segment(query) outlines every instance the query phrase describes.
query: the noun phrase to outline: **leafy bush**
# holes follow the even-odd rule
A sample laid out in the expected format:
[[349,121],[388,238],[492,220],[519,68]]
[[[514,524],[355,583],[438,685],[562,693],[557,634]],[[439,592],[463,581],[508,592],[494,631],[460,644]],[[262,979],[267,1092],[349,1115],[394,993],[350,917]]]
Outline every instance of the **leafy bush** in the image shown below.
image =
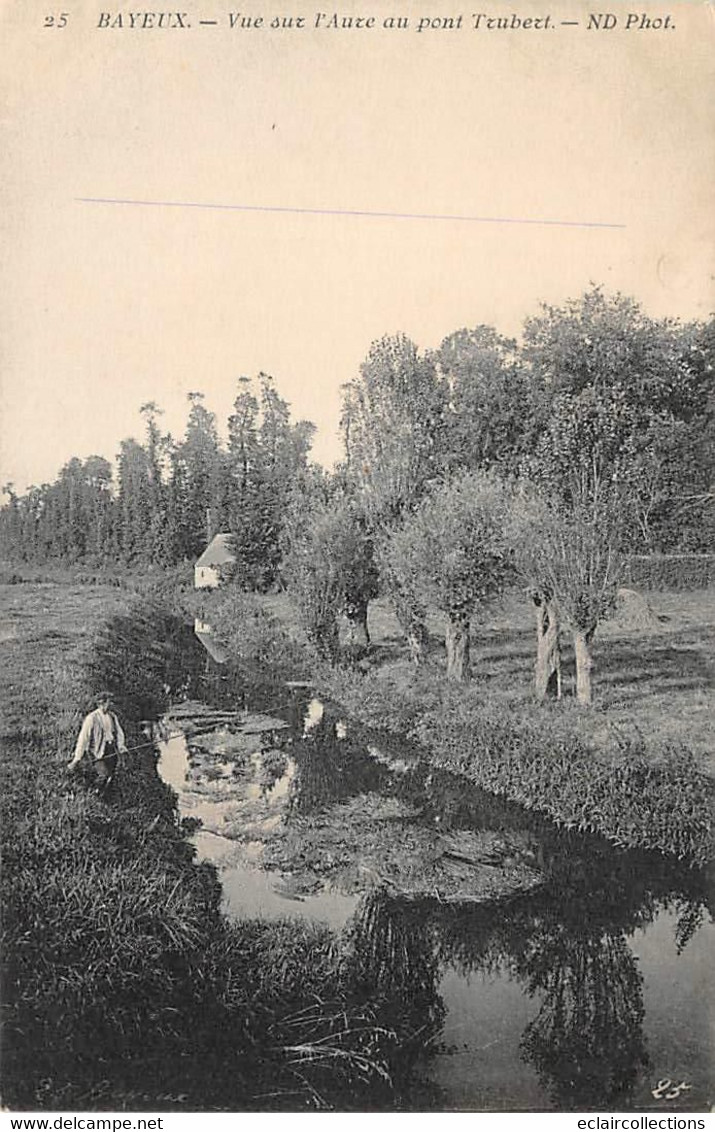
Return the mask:
[[458,680],[467,680],[469,668],[469,630],[471,621],[481,607],[503,590],[514,574],[513,558],[508,535],[509,491],[497,477],[480,471],[460,475],[434,489],[391,535],[383,554],[387,567],[386,576],[395,583],[398,593],[413,593],[417,604],[424,609],[434,606],[447,616],[447,674]]
[[244,592],[235,585],[230,585],[207,594],[196,595],[188,604],[196,617],[210,625],[217,637],[226,647],[231,658],[243,668],[249,667],[271,675],[271,679],[298,678],[305,673],[307,664],[305,641],[299,641],[287,628],[284,622],[269,611],[264,600],[260,596]]
[[193,563],[183,562],[172,566],[163,567],[151,566],[134,570],[130,576],[132,588],[144,596],[174,602],[177,596],[192,591],[194,582],[194,572]]
[[377,595],[377,572],[372,543],[363,513],[348,499],[338,495],[327,500],[313,499],[312,508],[294,512],[286,526],[286,551],[282,565],[282,572],[294,597],[305,632],[311,644],[323,659],[336,660],[339,650],[338,618],[344,613],[367,645],[367,611],[369,601]]

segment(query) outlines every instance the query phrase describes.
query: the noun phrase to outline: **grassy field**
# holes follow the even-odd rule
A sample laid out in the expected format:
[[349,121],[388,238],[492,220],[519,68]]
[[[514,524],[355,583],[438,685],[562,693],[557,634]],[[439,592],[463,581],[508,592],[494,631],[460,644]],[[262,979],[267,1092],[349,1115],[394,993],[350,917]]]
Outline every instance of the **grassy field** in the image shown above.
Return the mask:
[[[483,692],[485,703],[508,712],[552,719],[555,715],[570,720],[599,748],[610,751],[625,739],[643,738],[651,749],[670,744],[688,744],[702,770],[715,775],[715,590],[647,594],[647,616],[619,615],[601,625],[594,639],[594,703],[592,709],[579,708],[574,699],[575,673],[573,655],[568,633],[562,633],[563,697],[560,704],[537,708],[532,701],[531,685],[535,652],[535,629],[531,602],[521,594],[511,594],[473,623],[471,643],[473,685]],[[369,625],[372,642],[365,668],[393,670],[398,687],[401,667],[407,681],[411,675],[404,639],[389,603],[382,599],[370,604]],[[438,678],[444,668],[444,622],[437,614],[429,619],[429,664]],[[295,633],[296,618],[286,594],[265,599],[268,608]]]
[[[715,591],[702,591],[647,595],[654,621],[636,626],[618,617],[601,625],[594,640],[594,707],[589,711],[578,708],[574,700],[574,660],[567,632],[563,634],[563,703],[543,709],[573,715],[587,734],[604,747],[611,747],[617,737],[642,735],[650,743],[687,742],[703,768],[715,776]],[[531,698],[531,681],[535,651],[535,634],[531,604],[519,595],[512,595],[482,621],[475,621],[472,633],[472,674],[490,701],[509,710],[535,711]],[[376,602],[371,611],[371,627],[375,643],[387,660],[400,654],[400,632],[390,608]],[[443,648],[443,627],[436,617],[430,624],[432,656],[439,664]]]

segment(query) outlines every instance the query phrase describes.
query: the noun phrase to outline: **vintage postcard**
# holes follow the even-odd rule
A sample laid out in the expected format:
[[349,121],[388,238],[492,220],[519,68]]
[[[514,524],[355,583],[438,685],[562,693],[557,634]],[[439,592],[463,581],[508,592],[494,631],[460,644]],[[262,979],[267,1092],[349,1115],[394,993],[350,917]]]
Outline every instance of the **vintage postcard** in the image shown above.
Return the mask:
[[170,10],[102,0],[0,0],[1,103],[0,645],[3,691],[3,1101],[6,1113],[119,1114],[131,1128],[177,1127],[192,1114],[285,1113],[578,1114],[582,1127],[704,1129],[715,1100],[713,941],[713,632],[715,625],[715,10],[711,0],[472,0],[185,0]]

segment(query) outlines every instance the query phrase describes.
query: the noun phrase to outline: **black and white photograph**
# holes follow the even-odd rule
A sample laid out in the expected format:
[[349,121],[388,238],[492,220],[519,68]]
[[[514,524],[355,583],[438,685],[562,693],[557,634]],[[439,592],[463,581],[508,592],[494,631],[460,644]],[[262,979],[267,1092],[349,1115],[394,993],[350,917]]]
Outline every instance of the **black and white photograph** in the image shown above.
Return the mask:
[[715,13],[713,0],[613,0],[603,11],[584,0],[502,0],[472,9],[449,0],[251,0],[245,9],[219,0],[187,0],[187,10],[141,10],[104,0],[0,0],[0,649],[2,1129],[215,1130],[224,1118],[358,1114],[494,1121],[510,1113],[517,1128],[568,1117],[568,1129],[703,1132],[715,1111]]

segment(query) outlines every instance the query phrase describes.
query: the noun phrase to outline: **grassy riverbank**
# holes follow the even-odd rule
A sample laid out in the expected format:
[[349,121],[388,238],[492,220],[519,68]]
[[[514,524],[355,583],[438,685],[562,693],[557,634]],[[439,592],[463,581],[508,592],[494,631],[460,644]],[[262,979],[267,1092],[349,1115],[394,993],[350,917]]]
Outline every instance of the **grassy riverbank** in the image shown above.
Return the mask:
[[531,696],[534,632],[529,602],[511,594],[489,618],[473,630],[473,681],[456,687],[444,678],[443,626],[432,618],[427,663],[418,671],[409,663],[397,622],[386,603],[376,602],[370,608],[371,647],[357,666],[333,668],[308,660],[295,613],[285,595],[257,600],[219,593],[208,600],[208,610],[233,652],[247,662],[252,651],[258,665],[273,658],[286,669],[310,670],[319,690],[342,705],[350,717],[418,744],[432,761],[497,794],[544,813],[566,827],[600,833],[623,847],[652,849],[703,864],[713,858],[713,793],[715,708],[712,658],[715,612],[711,591],[649,595],[648,603],[626,611],[599,630],[594,649],[597,677],[597,704],[591,711],[578,707],[571,692],[569,649],[564,653],[564,699],[558,704],[534,705]]
[[131,743],[139,741],[138,716],[160,711],[173,688],[166,688],[171,614],[156,605],[133,606],[116,586],[29,584],[4,588],[1,656],[5,706],[2,722],[4,1103],[12,1109],[230,1110],[392,1107],[399,1097],[401,1058],[410,1041],[410,1021],[387,996],[366,1006],[358,967],[329,931],[296,922],[228,924],[219,911],[220,895],[213,868],[194,864],[193,851],[177,821],[172,792],[158,780],[151,750],[125,757],[117,776],[115,794],[108,804],[98,800],[82,777],[70,778],[65,768],[80,719],[97,684],[110,682],[122,707]]

